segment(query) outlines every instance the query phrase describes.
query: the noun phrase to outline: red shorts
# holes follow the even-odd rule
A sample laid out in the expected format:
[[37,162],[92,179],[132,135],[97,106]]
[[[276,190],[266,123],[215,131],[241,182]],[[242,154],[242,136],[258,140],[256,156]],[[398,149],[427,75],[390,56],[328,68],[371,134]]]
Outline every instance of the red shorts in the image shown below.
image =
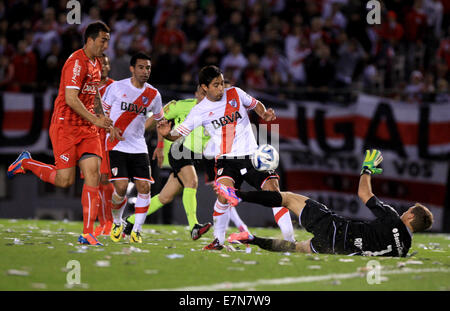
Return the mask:
[[102,158],[100,170],[100,173],[108,175],[108,179],[110,176],[111,178],[109,155],[106,149],[106,133],[105,129],[99,129],[100,140],[101,142]]
[[84,126],[77,126],[61,123],[52,123],[49,130],[49,133],[53,148],[56,168],[61,169],[68,168],[76,166],[78,161],[84,153],[94,154],[102,157],[101,145],[98,131],[95,126],[88,127]]

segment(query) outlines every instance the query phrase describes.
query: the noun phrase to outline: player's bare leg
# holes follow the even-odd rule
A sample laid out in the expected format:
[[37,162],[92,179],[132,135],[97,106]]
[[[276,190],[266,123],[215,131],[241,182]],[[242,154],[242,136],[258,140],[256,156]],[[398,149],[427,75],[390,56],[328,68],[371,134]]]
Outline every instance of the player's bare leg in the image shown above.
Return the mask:
[[185,210],[190,229],[192,239],[197,240],[202,235],[207,232],[212,225],[211,223],[199,224],[197,218],[197,198],[196,198],[198,183],[198,177],[195,169],[193,165],[187,165],[182,167],[178,173],[178,177],[179,177],[184,186],[182,198],[183,205]]
[[[295,241],[294,229],[292,223],[291,217],[289,211],[285,208],[281,206],[276,206],[272,208],[275,219],[282,233],[284,239],[288,241]],[[279,179],[274,178],[267,180],[264,184],[262,188],[265,191],[280,191],[278,180]]]

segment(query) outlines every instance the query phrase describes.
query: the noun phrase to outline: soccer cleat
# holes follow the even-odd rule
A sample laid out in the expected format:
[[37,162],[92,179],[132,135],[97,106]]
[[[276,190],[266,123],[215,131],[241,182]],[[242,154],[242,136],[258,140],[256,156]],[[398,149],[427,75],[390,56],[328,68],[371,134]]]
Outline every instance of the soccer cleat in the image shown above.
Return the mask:
[[110,236],[111,240],[114,242],[119,242],[122,237],[122,231],[123,233],[124,225],[122,224],[118,225],[114,223],[111,229]]
[[243,201],[237,196],[235,192],[236,188],[226,186],[217,182],[215,182],[214,187],[215,191],[221,196],[225,198],[232,206],[237,206],[239,202]]
[[103,246],[103,244],[101,244],[93,234],[87,233],[89,234],[83,234],[79,236],[78,241],[79,244],[88,245],[94,245]]
[[209,230],[212,225],[209,221],[208,223],[202,224],[195,224],[191,232],[191,237],[193,240],[197,240],[198,239]]
[[123,233],[126,235],[130,235],[132,231],[132,229],[134,225],[134,224],[128,221],[128,217],[125,222],[126,222],[125,225],[125,229],[124,227]]
[[137,231],[132,231],[130,235],[130,243],[142,243],[142,237],[139,231],[135,232]]
[[229,243],[236,244],[247,244],[254,239],[253,235],[251,235],[248,231],[244,231],[246,232],[232,233],[227,239]]
[[218,239],[216,238],[215,240],[208,245],[203,248],[203,250],[221,250],[223,249],[223,245],[220,244]]
[[27,151],[23,151],[18,157],[8,168],[7,172],[7,176],[10,180],[11,179],[17,174],[23,174],[25,173],[25,169],[22,166],[22,161],[25,159],[31,159],[31,154]]

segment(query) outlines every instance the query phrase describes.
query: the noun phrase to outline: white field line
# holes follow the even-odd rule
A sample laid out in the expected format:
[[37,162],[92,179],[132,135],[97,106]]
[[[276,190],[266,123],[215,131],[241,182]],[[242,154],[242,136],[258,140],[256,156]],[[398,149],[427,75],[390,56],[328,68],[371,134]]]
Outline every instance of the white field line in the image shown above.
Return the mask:
[[[155,291],[207,291],[222,290],[243,289],[254,288],[255,286],[270,285],[281,285],[314,282],[332,280],[338,280],[356,278],[364,278],[367,274],[360,272],[354,272],[356,273],[336,274],[332,274],[313,276],[291,277],[272,279],[261,279],[251,282],[240,282],[234,283],[230,282],[226,282],[208,285],[161,289],[155,289]],[[381,275],[409,274],[426,273],[435,273],[439,272],[444,273],[450,273],[450,269],[444,268],[430,268],[420,269],[402,268],[401,270],[381,271]]]

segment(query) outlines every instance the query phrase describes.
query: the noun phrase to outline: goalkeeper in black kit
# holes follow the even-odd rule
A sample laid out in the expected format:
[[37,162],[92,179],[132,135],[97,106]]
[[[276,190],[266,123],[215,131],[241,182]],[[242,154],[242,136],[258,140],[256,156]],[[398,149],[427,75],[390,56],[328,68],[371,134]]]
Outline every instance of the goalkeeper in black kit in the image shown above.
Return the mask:
[[241,201],[256,203],[269,207],[278,206],[284,206],[294,213],[299,219],[300,224],[315,237],[305,241],[296,242],[258,237],[245,232],[231,234],[227,241],[231,243],[238,243],[253,244],[270,251],[353,255],[405,257],[411,246],[413,233],[424,231],[430,228],[433,222],[433,215],[426,207],[418,203],[411,207],[400,216],[392,207],[382,202],[372,193],[371,180],[371,174],[381,174],[382,169],[377,167],[383,159],[380,150],[367,150],[361,172],[358,191],[358,196],[377,218],[373,221],[367,222],[351,220],[336,214],[330,210],[326,206],[307,197],[289,192],[257,191],[244,192],[218,184],[215,185],[215,190],[227,199],[231,204],[235,205]]

